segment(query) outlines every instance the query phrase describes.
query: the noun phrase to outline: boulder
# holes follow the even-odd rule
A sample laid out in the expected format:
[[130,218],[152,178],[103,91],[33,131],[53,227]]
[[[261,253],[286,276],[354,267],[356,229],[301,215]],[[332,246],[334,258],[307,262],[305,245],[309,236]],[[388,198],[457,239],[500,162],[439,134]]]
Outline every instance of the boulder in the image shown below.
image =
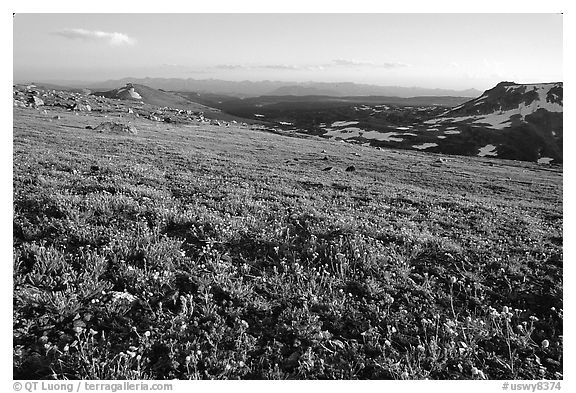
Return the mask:
[[89,104],[75,103],[72,107],[71,109],[75,111],[86,111],[90,112],[92,110],[90,105]]
[[138,132],[136,128],[133,125],[113,122],[104,122],[97,126],[94,130],[98,132],[107,132],[117,134],[137,134]]

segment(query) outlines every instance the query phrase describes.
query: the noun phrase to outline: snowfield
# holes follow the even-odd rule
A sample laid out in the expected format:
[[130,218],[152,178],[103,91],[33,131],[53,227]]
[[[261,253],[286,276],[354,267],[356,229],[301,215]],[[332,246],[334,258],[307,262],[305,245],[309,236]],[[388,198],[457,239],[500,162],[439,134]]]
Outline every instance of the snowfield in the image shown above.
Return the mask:
[[357,127],[347,127],[340,129],[325,129],[327,132],[322,136],[328,136],[333,139],[338,138],[345,139],[349,139],[357,137],[361,137],[365,139],[393,142],[402,142],[404,139],[396,137],[403,135],[393,132],[383,133],[376,131],[366,131],[361,129]]
[[336,121],[331,124],[332,127],[343,127],[347,126],[354,125],[358,124],[358,121]]
[[496,146],[489,144],[479,149],[479,153],[477,155],[480,157],[491,156],[495,157],[498,155],[496,151]]
[[412,147],[416,149],[421,150],[427,149],[432,147],[436,147],[439,145],[436,143],[423,143],[425,144],[417,145],[413,145]]
[[555,159],[548,157],[542,157],[537,160],[538,164],[549,164]]

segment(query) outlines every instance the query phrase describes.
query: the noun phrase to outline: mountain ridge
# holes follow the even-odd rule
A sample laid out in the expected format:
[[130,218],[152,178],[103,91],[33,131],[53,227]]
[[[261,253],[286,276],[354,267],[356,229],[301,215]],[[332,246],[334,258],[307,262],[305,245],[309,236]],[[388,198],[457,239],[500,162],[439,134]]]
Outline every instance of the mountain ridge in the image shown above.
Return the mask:
[[[87,87],[93,90],[99,90],[112,89],[129,83],[146,85],[152,88],[171,91],[194,92],[205,92],[228,95],[241,98],[268,95],[319,95],[348,96],[365,96],[369,95],[396,96],[405,98],[419,96],[455,96],[476,97],[482,92],[475,89],[467,89],[461,90],[451,89],[373,85],[350,82],[292,82],[263,80],[265,81],[229,81],[217,79],[169,78],[154,78],[148,77],[142,78],[126,77],[118,79],[111,79],[99,82],[88,82],[72,81],[68,83],[72,87]],[[67,85],[65,81],[51,81],[55,84]]]

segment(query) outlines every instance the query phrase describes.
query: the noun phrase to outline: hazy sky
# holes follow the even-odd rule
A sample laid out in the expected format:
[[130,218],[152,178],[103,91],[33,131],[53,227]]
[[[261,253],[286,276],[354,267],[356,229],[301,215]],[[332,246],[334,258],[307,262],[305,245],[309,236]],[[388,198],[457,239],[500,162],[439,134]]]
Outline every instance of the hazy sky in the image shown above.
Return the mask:
[[318,81],[345,81],[385,85],[488,89],[501,80],[524,82],[562,81],[562,15],[554,14],[17,14],[14,18],[14,81],[65,80],[101,80],[125,77],[176,77],[200,79]]

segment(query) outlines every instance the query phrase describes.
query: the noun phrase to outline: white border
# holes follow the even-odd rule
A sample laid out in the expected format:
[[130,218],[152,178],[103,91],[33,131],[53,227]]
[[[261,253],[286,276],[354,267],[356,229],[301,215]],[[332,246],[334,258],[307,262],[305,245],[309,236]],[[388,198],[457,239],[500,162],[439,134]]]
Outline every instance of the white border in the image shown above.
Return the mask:
[[[116,0],[107,0],[84,2],[25,0],[2,5],[7,8],[1,15],[2,43],[2,53],[9,53],[12,60],[12,13],[93,13],[98,12],[121,13],[210,13],[214,12],[237,13],[297,12],[304,13],[394,13],[564,13],[564,106],[565,152],[569,153],[574,146],[573,83],[573,71],[576,67],[573,56],[574,19],[569,1],[520,1],[485,0],[481,2],[468,2],[452,0],[418,1],[405,1],[387,4],[382,1],[359,0],[335,3],[322,1],[300,0],[279,3],[261,0],[221,1],[206,1],[189,4],[178,1],[164,0],[160,2],[120,2]],[[2,79],[2,116],[4,127],[1,133],[1,162],[2,202],[0,211],[1,253],[0,275],[5,281],[2,287],[1,306],[6,322],[0,326],[1,362],[6,391],[12,391],[12,331],[11,327],[12,313],[12,256],[12,99],[12,61],[2,62],[5,78]],[[315,391],[327,389],[345,392],[355,389],[364,389],[372,391],[383,389],[418,391],[426,390],[448,392],[492,392],[501,391],[501,383],[496,381],[354,381],[318,382],[309,381],[275,382],[251,381],[197,382],[173,381],[176,393],[199,389],[207,390],[220,389],[268,393],[271,387],[280,392],[291,392],[302,389]],[[571,369],[574,370],[574,340],[569,332],[574,325],[574,266],[574,247],[571,243],[574,233],[574,201],[576,196],[573,191],[574,178],[574,160],[572,154],[565,154],[564,229],[565,260],[564,269],[565,352],[563,392],[575,391]],[[538,26],[526,26],[528,30]]]

